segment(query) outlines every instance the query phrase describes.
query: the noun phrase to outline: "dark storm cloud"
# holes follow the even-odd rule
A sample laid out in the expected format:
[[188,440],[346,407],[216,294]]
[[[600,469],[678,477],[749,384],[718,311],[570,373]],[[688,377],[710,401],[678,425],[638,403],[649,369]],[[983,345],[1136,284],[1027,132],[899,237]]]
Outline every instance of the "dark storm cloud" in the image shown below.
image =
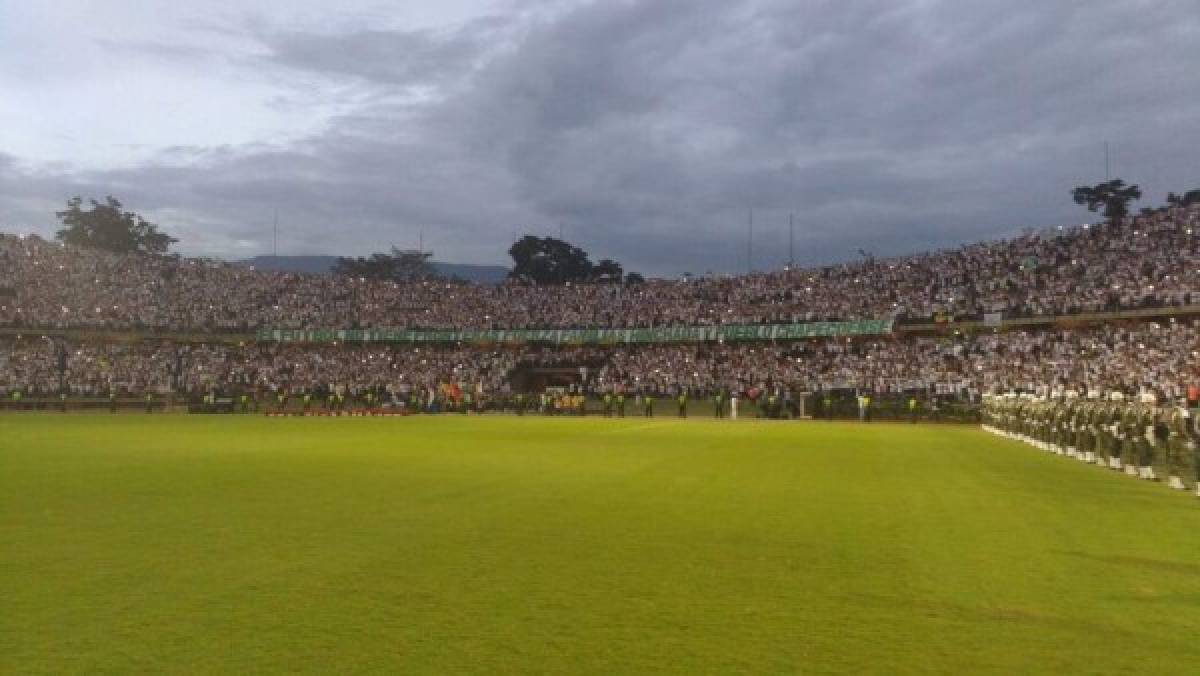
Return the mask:
[[270,51],[269,59],[289,67],[337,76],[348,76],[391,86],[441,84],[468,71],[495,40],[503,39],[502,30],[507,26],[501,18],[483,17],[449,31],[419,30],[365,30],[336,34],[319,34],[296,32],[266,32],[260,37]]
[[1006,2],[654,2],[598,2],[509,22],[491,17],[449,31],[371,31],[328,35],[260,32],[270,67],[290,74],[359,82],[367,94],[310,139],[281,146],[175,150],[150,167],[40,178],[0,156],[0,207],[6,217],[30,218],[31,196],[56,199],[84,188],[120,194],[177,229],[188,250],[238,255],[267,249],[271,214],[278,208],[290,252],[357,252],[413,242],[421,229],[441,259],[499,262],[513,232],[565,233],[593,252],[656,274],[744,269],[747,211],[755,209],[757,266],[778,265],[787,258],[787,214],[797,214],[799,256],[806,261],[842,260],[864,248],[882,256],[1014,233],[1023,226],[1087,220],[1067,195],[1072,185],[1103,179],[1103,141],[1113,142],[1116,173],[1143,186],[1154,204],[1168,191],[1200,187],[1194,148],[1200,144],[1200,97],[1192,73],[1200,64],[1200,20],[1188,2],[1042,3],[1018,7]]

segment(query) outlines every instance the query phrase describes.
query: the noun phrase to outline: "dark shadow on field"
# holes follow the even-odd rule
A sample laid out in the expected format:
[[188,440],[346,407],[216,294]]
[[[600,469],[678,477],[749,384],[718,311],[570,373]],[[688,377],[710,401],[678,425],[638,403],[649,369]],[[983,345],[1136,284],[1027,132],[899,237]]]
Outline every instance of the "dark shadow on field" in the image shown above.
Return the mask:
[[1165,560],[1126,555],[1114,555],[1094,554],[1076,551],[1057,550],[1053,553],[1084,559],[1095,562],[1121,566],[1142,568],[1154,572],[1168,572],[1189,575],[1200,576],[1200,563]]

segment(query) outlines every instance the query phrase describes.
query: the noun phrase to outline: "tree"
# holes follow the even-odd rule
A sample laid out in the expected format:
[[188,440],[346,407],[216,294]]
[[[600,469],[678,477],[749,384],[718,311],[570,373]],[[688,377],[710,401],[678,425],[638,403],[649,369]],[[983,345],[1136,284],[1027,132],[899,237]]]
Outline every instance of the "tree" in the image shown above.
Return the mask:
[[634,272],[630,272],[625,277],[625,284],[628,285],[645,284],[645,279],[640,273]]
[[[514,262],[508,278],[538,285],[557,285],[573,282],[621,283],[628,280],[621,265],[610,259],[603,259],[593,264],[584,250],[565,241],[551,237],[542,238],[526,235],[513,244],[508,251]],[[645,281],[639,274],[630,273],[639,281]]]
[[433,253],[413,250],[402,250],[392,247],[390,253],[375,253],[368,257],[339,257],[333,266],[333,273],[337,275],[385,281],[406,282],[440,279],[440,276],[429,261]]
[[1200,204],[1200,189],[1185,192],[1182,196],[1174,193],[1169,193],[1166,200],[1168,205],[1174,207],[1187,207],[1196,204]]
[[621,283],[623,279],[623,269],[620,264],[610,259],[602,259],[596,264],[592,268],[591,280],[602,283]]
[[57,231],[56,237],[64,243],[122,253],[136,253],[165,254],[170,246],[178,240],[158,230],[156,225],[148,222],[136,213],[122,210],[122,204],[112,196],[107,196],[103,204],[90,198],[91,209],[82,209],[83,198],[77,196],[67,200],[67,209],[55,214],[65,227]]
[[1095,212],[1102,207],[1105,219],[1114,224],[1119,220],[1128,215],[1130,203],[1141,198],[1142,194],[1138,185],[1127,185],[1119,178],[1093,186],[1080,186],[1075,188],[1072,193],[1073,198],[1076,203],[1087,207],[1089,211]]
[[593,267],[585,251],[562,240],[550,237],[543,238],[527,235],[516,242],[508,250],[515,264],[509,274],[510,278],[541,285],[553,285],[591,280]]

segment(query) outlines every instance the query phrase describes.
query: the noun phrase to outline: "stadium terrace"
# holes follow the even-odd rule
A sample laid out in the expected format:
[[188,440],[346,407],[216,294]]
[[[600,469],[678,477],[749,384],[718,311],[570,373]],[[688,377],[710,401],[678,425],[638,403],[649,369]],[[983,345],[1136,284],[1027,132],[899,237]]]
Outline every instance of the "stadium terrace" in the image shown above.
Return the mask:
[[1193,312],[1200,288],[1200,205],[1166,207],[1105,224],[1081,226],[899,258],[741,276],[634,284],[486,285],[427,280],[403,283],[267,272],[206,260],[154,255],[120,255],[28,237],[0,236],[0,392],[7,401],[86,397],[182,402],[248,397],[253,403],[338,398],[427,408],[450,386],[481,401],[510,402],[521,393],[535,402],[539,388],[557,384],[596,399],[616,395],[788,401],[790,415],[814,392],[853,402],[864,391],[892,398],[916,395],[933,411],[940,399],[978,406],[983,395],[1009,391],[1108,398],[1113,393],[1179,403],[1198,383],[1193,356],[1200,347]]
[[775,324],[859,320],[895,320],[900,323],[971,319],[998,314],[1008,317],[1051,316],[1126,309],[1191,305],[1200,286],[1200,205],[1165,208],[1110,224],[1075,227],[893,259],[860,261],[820,268],[679,281],[652,280],[642,284],[576,284],[548,287],[510,283],[487,285],[429,281],[406,283],[363,281],[328,276],[262,272],[230,264],[171,256],[121,255],[62,245],[33,237],[0,236],[0,326],[40,329],[90,328],[159,331],[253,332],[259,329],[427,329],[460,330],[634,328]]

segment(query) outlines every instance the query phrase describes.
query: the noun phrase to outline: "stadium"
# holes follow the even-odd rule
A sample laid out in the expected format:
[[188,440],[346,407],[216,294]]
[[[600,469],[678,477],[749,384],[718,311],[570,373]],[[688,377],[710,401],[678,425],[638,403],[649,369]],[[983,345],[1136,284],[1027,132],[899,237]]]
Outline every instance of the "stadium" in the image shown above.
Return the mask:
[[[474,231],[507,254],[502,280],[467,280],[436,264],[424,246],[329,258],[323,269],[299,270],[274,253],[248,261],[171,247],[218,240],[204,229],[222,218],[164,186],[153,224],[114,198],[60,197],[35,228],[17,224],[38,190],[124,189],[144,197],[131,168],[71,177],[15,169],[0,144],[0,176],[21,184],[19,201],[0,184],[0,403],[0,671],[7,673],[251,672],[606,673],[1195,673],[1200,647],[1200,188],[1170,193],[1160,202],[1124,179],[1078,180],[1055,197],[1090,220],[1035,229],[990,228],[974,239],[957,229],[877,257],[869,227],[837,234],[859,253],[795,261],[792,218],[787,248],[754,263],[755,214],[784,212],[749,204],[745,269],[696,274],[633,273],[609,257],[596,260],[562,233]],[[637,26],[657,20],[636,1],[613,10],[589,2],[486,40],[514,40],[516,53],[543,39],[563,58],[585,30],[637,11]],[[280,180],[259,157],[251,184],[199,191],[239,207]],[[615,237],[588,248],[632,259],[653,247],[655,225],[640,238]],[[708,255],[674,242],[663,255],[687,269],[703,269]],[[470,47],[434,31],[426,67]],[[314,230],[321,245],[377,232],[362,224]],[[373,29],[368,38],[417,50],[414,34]],[[591,195],[569,204],[578,215],[595,208]],[[172,177],[219,158],[173,165]],[[402,197],[437,190],[417,180]],[[479,65],[497,82],[510,71]],[[456,134],[471,122],[448,115]]]

